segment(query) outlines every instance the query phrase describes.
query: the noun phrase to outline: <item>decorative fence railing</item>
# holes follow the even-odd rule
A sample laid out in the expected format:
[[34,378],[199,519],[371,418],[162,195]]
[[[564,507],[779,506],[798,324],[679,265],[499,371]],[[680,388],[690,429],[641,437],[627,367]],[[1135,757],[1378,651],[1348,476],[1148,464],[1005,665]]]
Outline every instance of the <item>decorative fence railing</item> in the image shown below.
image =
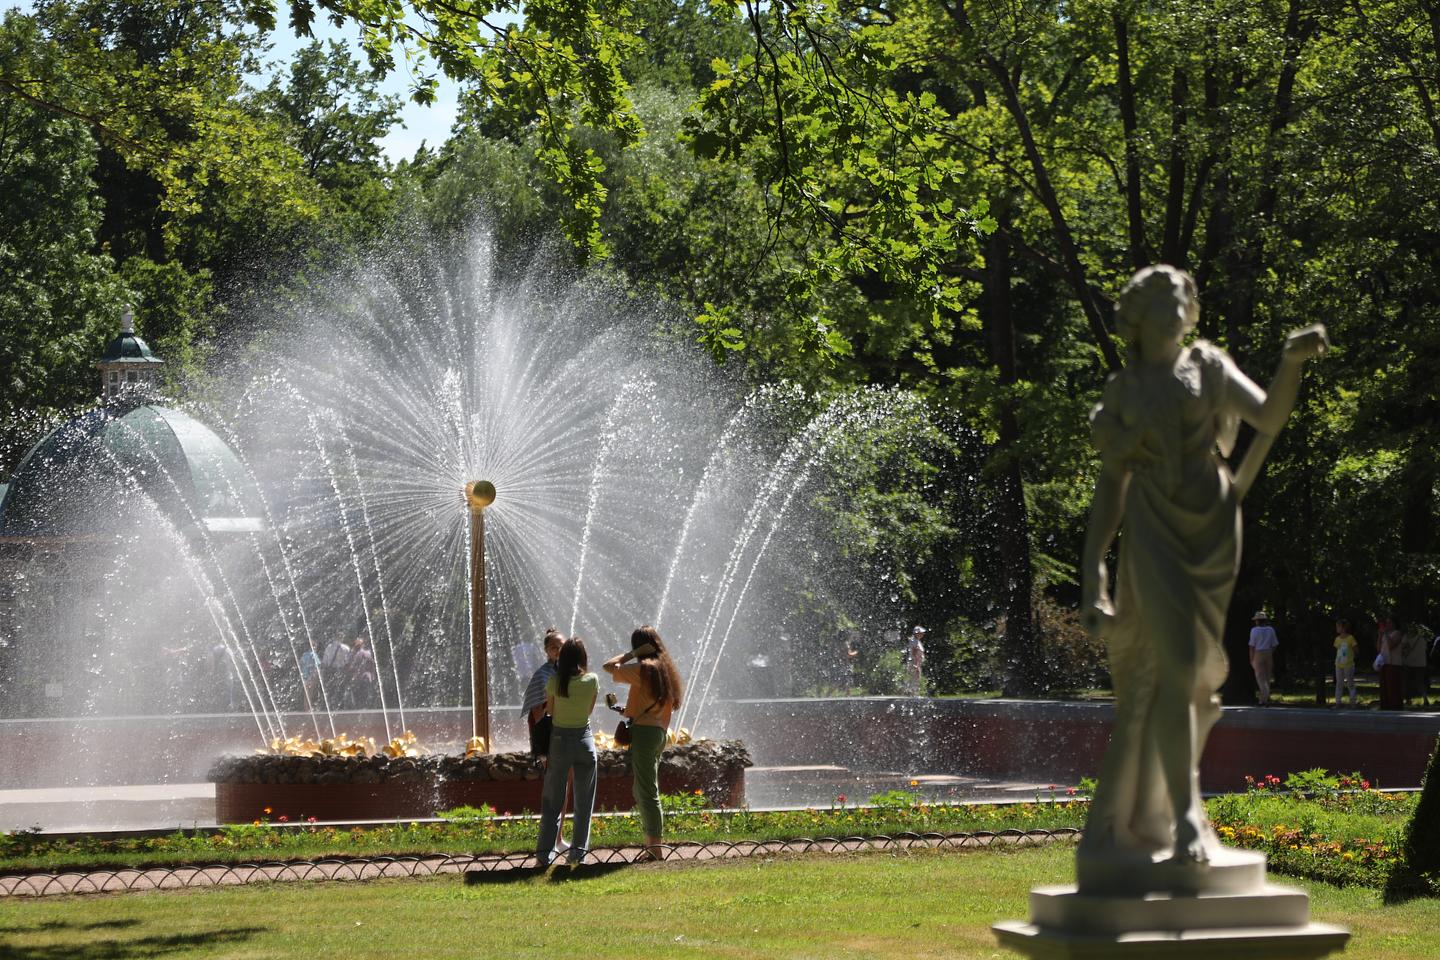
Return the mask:
[[[236,885],[264,882],[361,880],[466,873],[468,882],[516,878],[539,870],[533,853],[499,855],[427,855],[130,868],[89,871],[12,873],[0,875],[0,897],[143,891]],[[904,833],[893,836],[685,842],[664,846],[666,861],[708,860],[784,854],[837,853],[890,850],[983,848],[996,845],[1025,846],[1078,841],[1081,832],[1076,827],[1045,830],[962,833]],[[592,849],[579,872],[612,869],[649,859],[642,847]]]

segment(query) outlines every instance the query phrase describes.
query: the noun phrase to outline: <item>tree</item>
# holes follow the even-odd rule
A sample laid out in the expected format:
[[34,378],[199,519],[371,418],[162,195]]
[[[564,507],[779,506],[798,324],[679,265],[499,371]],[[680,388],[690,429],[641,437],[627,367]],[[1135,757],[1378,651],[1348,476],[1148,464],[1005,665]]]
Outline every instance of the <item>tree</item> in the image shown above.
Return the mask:
[[[37,4],[34,19],[39,28],[30,55],[9,60],[0,69],[0,92],[41,110],[85,123],[109,156],[102,158],[100,177],[115,182],[102,236],[120,258],[137,254],[160,258],[175,252],[188,225],[203,214],[212,214],[218,191],[232,204],[267,210],[270,218],[313,217],[318,210],[296,155],[264,120],[247,110],[240,95],[243,72],[253,66],[256,37],[243,31],[239,12],[216,0],[196,4],[162,0],[120,4],[96,0],[54,0]],[[216,247],[200,237],[206,231],[192,231],[184,238],[200,257],[214,255]]]
[[[109,257],[93,250],[101,213],[93,193],[94,143],[84,122],[35,109],[15,98],[0,98],[0,194],[8,199],[0,209],[0,330],[0,425],[0,470],[9,470],[36,434],[57,416],[93,398],[97,393],[95,345],[116,328],[123,304],[133,297]],[[13,63],[35,44],[35,23],[11,12],[0,23],[0,61]]]
[[285,83],[277,76],[256,100],[259,108],[284,120],[286,141],[298,152],[304,174],[324,189],[323,205],[334,208],[325,218],[332,223],[337,215],[351,223],[348,232],[364,235],[388,220],[390,194],[382,182],[388,171],[378,144],[399,119],[399,98],[378,94],[376,76],[362,69],[344,45],[332,40],[326,46],[317,41],[302,47],[290,64]]

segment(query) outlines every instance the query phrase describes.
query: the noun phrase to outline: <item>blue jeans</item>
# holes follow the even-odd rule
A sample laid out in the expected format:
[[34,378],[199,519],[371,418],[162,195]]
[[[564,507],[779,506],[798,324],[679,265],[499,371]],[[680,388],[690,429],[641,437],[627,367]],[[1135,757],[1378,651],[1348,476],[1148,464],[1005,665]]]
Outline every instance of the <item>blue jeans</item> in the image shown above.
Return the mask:
[[554,855],[555,842],[560,833],[568,776],[573,770],[574,814],[572,843],[568,853],[569,863],[581,863],[589,849],[591,819],[595,800],[597,777],[597,753],[589,724],[581,728],[553,727],[546,772],[542,790],[541,815],[536,859],[543,865],[548,865]]

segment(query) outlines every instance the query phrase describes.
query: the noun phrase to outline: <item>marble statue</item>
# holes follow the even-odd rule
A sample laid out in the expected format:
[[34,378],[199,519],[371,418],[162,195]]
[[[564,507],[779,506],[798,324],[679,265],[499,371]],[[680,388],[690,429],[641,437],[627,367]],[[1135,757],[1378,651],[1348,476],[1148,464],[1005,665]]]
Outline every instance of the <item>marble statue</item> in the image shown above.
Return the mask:
[[[1195,283],[1186,272],[1159,264],[1139,271],[1121,292],[1116,311],[1118,331],[1131,344],[1130,363],[1110,379],[1092,416],[1093,437],[1102,459],[1082,561],[1082,623],[1106,640],[1116,700],[1115,724],[1079,854],[1080,858],[1167,858],[1177,863],[1205,864],[1218,845],[1201,804],[1197,767],[1207,736],[1221,713],[1217,692],[1228,670],[1222,640],[1226,612],[1238,569],[1241,527],[1240,502],[1274,436],[1289,417],[1297,396],[1302,365],[1328,348],[1324,327],[1316,325],[1290,333],[1268,393],[1247,377],[1224,351],[1205,341],[1182,345],[1199,318]],[[1260,434],[1234,477],[1222,458],[1231,452],[1242,419]],[[1119,528],[1123,528],[1116,592],[1112,601],[1104,559]]]
[[[1198,765],[1207,737],[1221,714],[1217,692],[1228,671],[1221,638],[1240,557],[1241,502],[1296,401],[1302,365],[1329,348],[1320,324],[1290,333],[1268,392],[1250,380],[1224,351],[1204,341],[1183,342],[1198,320],[1197,288],[1188,273],[1160,264],[1140,270],[1121,291],[1116,310],[1118,330],[1130,343],[1130,363],[1108,381],[1091,421],[1101,463],[1082,561],[1082,620],[1086,629],[1106,640],[1116,703],[1112,734],[1076,859],[1076,884],[1032,889],[1030,921],[1001,921],[992,927],[1002,945],[1034,958],[1282,958],[1310,960],[1344,949],[1350,935],[1342,928],[1311,922],[1307,894],[1268,883],[1262,852],[1223,847],[1209,825],[1200,799]],[[1258,432],[1233,475],[1224,458],[1232,452],[1241,420]],[[1105,559],[1118,532],[1121,538],[1113,599]]]

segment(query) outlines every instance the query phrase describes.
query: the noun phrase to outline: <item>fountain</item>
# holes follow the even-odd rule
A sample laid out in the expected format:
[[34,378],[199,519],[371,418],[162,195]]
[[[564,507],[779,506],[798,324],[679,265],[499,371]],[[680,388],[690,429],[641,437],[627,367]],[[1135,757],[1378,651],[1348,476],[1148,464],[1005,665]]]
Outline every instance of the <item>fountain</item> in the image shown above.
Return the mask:
[[[328,821],[418,817],[459,806],[538,811],[543,769],[523,752],[487,756],[491,751],[484,511],[496,500],[496,488],[490,481],[467,482],[462,492],[469,513],[470,629],[473,687],[471,735],[463,755],[430,757],[410,731],[376,751],[373,742],[343,737],[316,742],[294,738],[272,741],[269,753],[220,760],[209,775],[216,784],[216,814],[219,822],[244,822],[263,812],[299,821],[308,817]],[[740,742],[692,741],[684,730],[676,735],[662,762],[661,779],[667,793],[702,793],[720,806],[737,807],[744,805],[744,771],[752,762]],[[629,755],[605,741],[597,781],[596,804],[602,809],[626,809],[631,805]]]
[[[170,412],[208,426],[228,465],[206,488],[212,501],[244,503],[243,522],[170,507],[183,483],[147,446],[123,462],[88,447],[56,460],[82,480],[90,472],[112,472],[141,520],[96,520],[101,568],[71,585],[80,606],[92,612],[95,642],[53,703],[38,694],[28,702],[80,729],[137,730],[118,739],[75,733],[71,783],[194,780],[210,756],[301,740],[402,743],[407,730],[451,757],[348,758],[357,775],[380,782],[387,761],[408,783],[433,766],[452,784],[476,778],[481,767],[521,781],[530,777],[502,752],[523,743],[518,715],[491,705],[519,702],[518,648],[552,624],[585,635],[594,656],[620,644],[637,622],[656,622],[675,650],[691,690],[683,723],[701,735],[718,727],[717,702],[746,690],[747,678],[731,669],[793,619],[795,574],[840,555],[810,503],[840,442],[914,407],[904,394],[875,390],[824,406],[784,386],[745,393],[702,354],[664,332],[672,320],[621,292],[536,269],[518,278],[498,279],[489,238],[479,231],[451,249],[399,244],[274,308],[260,335],[231,351],[217,391]],[[12,690],[44,690],[54,667],[20,629],[0,658],[0,680]],[[301,778],[302,757],[272,756],[216,768],[256,787]],[[454,797],[427,786],[405,815],[427,814]],[[10,620],[34,624],[39,604],[27,586]],[[742,774],[740,755],[727,747],[718,769]],[[709,778],[704,785],[735,803],[734,785]],[[686,771],[709,748],[681,748]],[[328,781],[342,777],[333,756],[319,765]],[[347,672],[339,664],[355,651],[367,669]],[[469,523],[457,523],[456,490],[463,491]],[[28,585],[26,561],[5,577]]]

